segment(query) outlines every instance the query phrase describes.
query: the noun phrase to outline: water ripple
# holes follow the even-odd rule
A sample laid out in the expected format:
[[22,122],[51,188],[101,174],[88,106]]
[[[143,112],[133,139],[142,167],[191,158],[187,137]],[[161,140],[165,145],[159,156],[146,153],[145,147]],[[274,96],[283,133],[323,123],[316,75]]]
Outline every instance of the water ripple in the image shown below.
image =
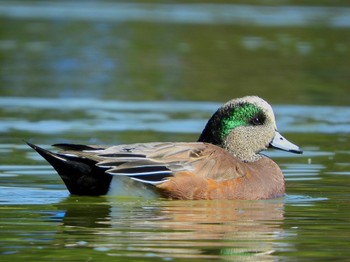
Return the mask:
[[[72,98],[63,99],[2,97],[0,101],[0,109],[5,113],[0,128],[0,132],[5,133],[13,130],[39,133],[44,134],[54,134],[68,132],[120,131],[131,130],[148,130],[162,132],[193,133],[200,132],[211,115],[220,105],[219,103],[207,102],[195,102],[155,101],[145,102],[107,101],[94,99]],[[284,133],[288,132],[299,133],[321,133],[325,134],[348,133],[350,129],[350,107],[322,106],[284,105],[274,106],[279,129]],[[16,118],[10,116],[16,114]]]

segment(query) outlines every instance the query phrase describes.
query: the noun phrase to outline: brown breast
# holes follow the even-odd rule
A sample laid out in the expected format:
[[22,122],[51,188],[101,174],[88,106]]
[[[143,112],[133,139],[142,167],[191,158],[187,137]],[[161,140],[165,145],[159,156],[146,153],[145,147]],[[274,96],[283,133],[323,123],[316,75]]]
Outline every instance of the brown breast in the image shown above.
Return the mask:
[[205,199],[244,199],[249,200],[274,198],[283,195],[285,191],[285,187],[283,175],[279,167],[269,158],[264,157],[255,162],[249,163],[236,162],[236,167],[230,167],[230,170],[239,170],[240,176],[233,174],[230,179],[230,174],[213,174],[209,176],[198,175],[194,172],[177,172],[174,177],[163,183],[156,186],[163,197],[174,199],[192,200]]

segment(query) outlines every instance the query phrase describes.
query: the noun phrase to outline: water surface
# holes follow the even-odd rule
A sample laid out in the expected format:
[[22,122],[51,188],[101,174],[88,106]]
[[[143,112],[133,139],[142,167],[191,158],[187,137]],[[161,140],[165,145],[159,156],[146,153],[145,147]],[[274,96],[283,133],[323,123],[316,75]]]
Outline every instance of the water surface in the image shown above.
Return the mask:
[[[350,130],[349,77],[349,7],[325,0],[300,6],[299,1],[276,1],[262,5],[254,1],[188,4],[162,4],[151,1],[145,4],[93,1],[87,3],[18,1],[0,2],[0,261],[6,261],[193,261],[283,261],[308,260],[313,261],[346,260],[350,256],[349,241],[350,194],[348,189],[350,172],[349,151]],[[272,150],[264,152],[279,164],[286,178],[287,194],[282,198],[264,201],[171,201],[160,199],[147,200],[138,198],[70,196],[56,172],[36,153],[25,144],[25,140],[50,148],[51,143],[72,142],[87,144],[114,144],[157,141],[195,141],[211,114],[224,102],[232,98],[252,94],[259,95],[271,103],[275,111],[279,131],[288,139],[304,149],[303,156]]]
[[[2,155],[0,196],[2,224],[1,251],[5,258],[44,257],[48,259],[72,260],[135,258],[145,261],[156,259],[185,261],[190,258],[203,260],[222,259],[257,260],[266,261],[297,256],[306,258],[345,257],[349,254],[346,242],[349,208],[347,183],[350,172],[348,160],[349,152],[347,147],[349,123],[342,116],[350,115],[350,107],[274,105],[280,130],[291,140],[304,147],[305,153],[301,156],[272,150],[265,152],[282,167],[287,182],[287,195],[279,199],[264,201],[181,201],[151,200],[110,197],[71,197],[57,174],[42,158],[25,145],[22,139],[28,139],[49,148],[49,143],[68,141],[117,144],[123,142],[146,141],[194,141],[210,115],[219,105],[218,103],[198,102],[143,102],[105,101],[92,99],[1,98],[0,107],[4,114],[1,132],[8,137],[1,146],[0,151]],[[330,116],[327,121],[320,117],[320,111]],[[57,107],[63,103],[68,105],[58,111]],[[327,246],[327,252],[321,247]],[[85,251],[77,253],[77,249]]]

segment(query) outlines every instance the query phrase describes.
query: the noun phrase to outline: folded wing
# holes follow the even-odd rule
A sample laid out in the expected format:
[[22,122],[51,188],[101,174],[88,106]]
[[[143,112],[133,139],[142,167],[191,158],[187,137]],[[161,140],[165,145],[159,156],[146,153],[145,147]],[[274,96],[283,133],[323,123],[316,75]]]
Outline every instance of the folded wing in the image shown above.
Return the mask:
[[175,176],[178,172],[184,171],[191,172],[200,177],[211,178],[218,180],[232,179],[243,175],[240,170],[238,161],[224,150],[211,144],[201,143],[139,143],[141,144],[121,145],[109,147],[103,146],[89,146],[66,144],[59,144],[53,145],[64,150],[63,154],[96,161],[96,166],[104,169],[106,173],[115,176],[127,176],[134,180],[145,183],[155,185],[163,183],[171,177]]

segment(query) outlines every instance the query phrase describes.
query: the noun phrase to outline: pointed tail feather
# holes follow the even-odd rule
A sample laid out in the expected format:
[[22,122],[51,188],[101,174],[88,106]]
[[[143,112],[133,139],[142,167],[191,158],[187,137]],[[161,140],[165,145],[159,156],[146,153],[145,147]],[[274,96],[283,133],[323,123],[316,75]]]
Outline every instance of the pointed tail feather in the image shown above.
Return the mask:
[[103,195],[107,193],[109,189],[110,183],[112,179],[112,175],[105,173],[106,169],[105,168],[96,166],[96,162],[90,159],[85,158],[77,156],[61,154],[51,152],[33,144],[26,142],[31,147],[50,163],[58,173],[65,184],[67,188],[71,194],[82,195]]

